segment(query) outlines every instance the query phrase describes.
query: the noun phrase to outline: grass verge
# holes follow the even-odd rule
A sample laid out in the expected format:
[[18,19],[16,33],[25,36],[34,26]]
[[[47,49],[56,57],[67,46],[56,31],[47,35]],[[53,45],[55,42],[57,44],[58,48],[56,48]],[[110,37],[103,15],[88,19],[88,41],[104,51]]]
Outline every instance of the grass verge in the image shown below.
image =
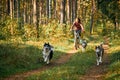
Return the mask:
[[117,52],[112,53],[110,57],[111,61],[110,59],[111,63],[110,66],[109,66],[107,75],[106,76],[106,80],[119,80],[120,78],[120,53],[119,55],[120,51],[115,51]]

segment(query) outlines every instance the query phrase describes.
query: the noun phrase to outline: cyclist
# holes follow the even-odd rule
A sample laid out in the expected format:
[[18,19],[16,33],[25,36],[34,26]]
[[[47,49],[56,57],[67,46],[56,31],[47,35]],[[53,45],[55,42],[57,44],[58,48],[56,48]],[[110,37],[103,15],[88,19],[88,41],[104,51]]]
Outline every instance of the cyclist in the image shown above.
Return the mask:
[[[70,29],[71,30],[75,31],[74,32],[74,43],[75,49],[79,48],[80,47],[76,45],[79,45],[80,40],[81,32],[84,32],[84,29],[82,24],[80,18],[76,18],[74,22],[73,23],[73,24]],[[76,43],[77,39],[79,39],[78,43],[77,41]],[[76,35],[79,34],[79,37]]]

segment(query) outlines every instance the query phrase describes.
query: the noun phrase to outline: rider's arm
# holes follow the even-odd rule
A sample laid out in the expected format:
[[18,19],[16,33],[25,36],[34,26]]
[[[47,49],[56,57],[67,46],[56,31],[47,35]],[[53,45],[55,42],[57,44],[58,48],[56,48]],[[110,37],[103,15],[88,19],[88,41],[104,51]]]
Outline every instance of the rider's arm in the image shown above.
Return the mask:
[[84,32],[84,28],[82,24],[80,24],[82,31],[83,32]]
[[73,30],[74,25],[72,25],[70,29]]
[[73,30],[74,26],[74,22],[70,29],[71,30]]

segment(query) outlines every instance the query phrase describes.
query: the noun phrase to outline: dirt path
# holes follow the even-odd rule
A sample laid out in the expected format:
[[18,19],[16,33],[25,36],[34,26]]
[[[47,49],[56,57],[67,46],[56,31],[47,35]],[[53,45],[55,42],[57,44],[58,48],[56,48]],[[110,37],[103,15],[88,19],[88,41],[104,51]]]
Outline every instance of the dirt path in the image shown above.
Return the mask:
[[76,50],[71,50],[66,53],[68,54],[65,54],[59,58],[59,59],[55,61],[51,61],[51,63],[47,65],[47,64],[44,66],[38,69],[34,70],[33,70],[19,74],[13,75],[9,77],[4,79],[5,80],[24,80],[24,78],[29,76],[32,75],[36,74],[41,73],[41,72],[56,66],[59,66],[67,62],[74,53],[79,52]]
[[110,63],[109,57],[108,54],[108,46],[106,45],[104,46],[105,52],[103,59],[103,63],[98,66],[97,65],[93,65],[86,73],[84,76],[80,77],[80,80],[104,80],[105,79],[105,75],[107,72],[107,67]]

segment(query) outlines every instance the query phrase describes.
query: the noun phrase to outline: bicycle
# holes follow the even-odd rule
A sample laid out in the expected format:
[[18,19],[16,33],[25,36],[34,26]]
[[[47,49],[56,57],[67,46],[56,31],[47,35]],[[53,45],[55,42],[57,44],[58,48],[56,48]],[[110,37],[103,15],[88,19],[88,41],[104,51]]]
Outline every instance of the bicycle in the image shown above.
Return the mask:
[[74,30],[74,46],[76,50],[79,48],[80,42],[80,30]]

